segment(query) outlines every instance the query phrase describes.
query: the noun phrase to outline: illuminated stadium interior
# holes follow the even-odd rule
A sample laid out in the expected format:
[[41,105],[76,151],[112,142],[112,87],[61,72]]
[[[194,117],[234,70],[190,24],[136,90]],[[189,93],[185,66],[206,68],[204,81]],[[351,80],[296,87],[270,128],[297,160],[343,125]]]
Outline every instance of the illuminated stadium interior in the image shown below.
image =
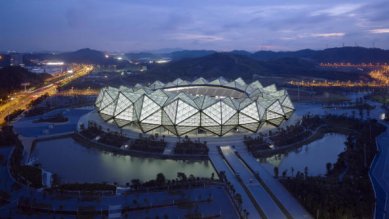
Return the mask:
[[190,85],[188,86],[177,86],[168,88],[164,88],[164,91],[168,91],[174,93],[181,93],[181,92],[193,95],[194,96],[207,96],[220,98],[229,97],[237,99],[245,97],[247,97],[247,95],[244,91],[234,88],[215,85]]

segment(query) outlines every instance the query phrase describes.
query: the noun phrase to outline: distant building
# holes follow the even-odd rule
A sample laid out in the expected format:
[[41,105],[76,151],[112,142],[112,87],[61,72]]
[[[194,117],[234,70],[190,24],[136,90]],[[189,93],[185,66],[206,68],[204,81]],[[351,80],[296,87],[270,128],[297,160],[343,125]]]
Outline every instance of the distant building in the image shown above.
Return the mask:
[[10,65],[13,66],[24,66],[23,60],[23,56],[25,56],[21,53],[13,53],[11,54],[10,55]]
[[143,72],[148,70],[147,66],[141,66],[141,67],[140,71]]

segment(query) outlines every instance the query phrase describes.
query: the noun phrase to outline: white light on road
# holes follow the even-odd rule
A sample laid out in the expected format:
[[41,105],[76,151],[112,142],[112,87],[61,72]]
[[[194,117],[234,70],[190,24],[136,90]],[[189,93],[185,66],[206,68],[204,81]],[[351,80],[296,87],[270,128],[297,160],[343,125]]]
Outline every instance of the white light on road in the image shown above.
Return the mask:
[[63,65],[64,65],[64,62],[47,62],[46,65],[52,66]]

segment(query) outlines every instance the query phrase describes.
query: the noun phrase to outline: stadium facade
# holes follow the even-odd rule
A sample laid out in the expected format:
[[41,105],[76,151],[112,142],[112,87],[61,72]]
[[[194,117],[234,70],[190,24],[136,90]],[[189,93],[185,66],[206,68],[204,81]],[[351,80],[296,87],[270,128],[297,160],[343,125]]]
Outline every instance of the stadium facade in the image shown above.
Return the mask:
[[121,128],[136,129],[143,133],[154,132],[163,134],[180,136],[185,135],[209,134],[222,136],[228,133],[243,132],[256,132],[266,123],[278,126],[293,113],[294,107],[286,90],[278,90],[274,84],[264,88],[258,80],[247,85],[241,78],[231,81],[220,78],[209,82],[201,77],[191,82],[180,79],[165,84],[157,80],[149,86],[137,84],[131,88],[122,86],[118,88],[106,87],[101,90],[95,102],[95,106],[99,114],[106,122],[115,124]]

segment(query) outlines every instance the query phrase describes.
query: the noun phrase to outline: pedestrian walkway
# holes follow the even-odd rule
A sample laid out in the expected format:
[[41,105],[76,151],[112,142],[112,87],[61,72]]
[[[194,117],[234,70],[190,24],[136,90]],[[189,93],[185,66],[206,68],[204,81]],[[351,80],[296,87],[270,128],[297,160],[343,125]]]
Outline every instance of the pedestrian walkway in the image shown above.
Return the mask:
[[245,191],[241,184],[240,184],[233,171],[229,168],[227,164],[217,150],[216,147],[211,147],[210,150],[209,155],[210,159],[215,167],[219,173],[222,171],[224,171],[227,179],[233,186],[236,192],[240,194],[242,198],[242,208],[247,210],[249,213],[248,218],[252,218],[254,219],[261,218],[260,214],[254,205],[251,201],[248,195]]
[[373,186],[376,198],[375,214],[375,218],[389,218],[389,214],[387,213],[389,208],[389,150],[388,146],[389,140],[389,126],[382,121],[381,124],[385,125],[387,129],[385,132],[376,138],[378,152],[372,163],[370,171],[370,176]]
[[224,157],[228,163],[239,177],[241,178],[242,182],[251,194],[266,216],[268,218],[286,218],[286,216],[267,192],[261,185],[259,181],[255,177],[253,173],[247,168],[245,166],[236,155],[232,148],[229,145],[220,147]]
[[120,205],[110,205],[109,208],[108,213],[108,217],[109,219],[122,218],[122,216],[121,212],[122,206]]
[[258,162],[256,160],[244,147],[236,147],[239,154],[244,161],[250,168],[253,172],[258,173],[261,179],[265,185],[269,188],[271,192],[282,204],[288,212],[293,218],[313,218],[300,204],[285,188],[280,182],[276,179]]

